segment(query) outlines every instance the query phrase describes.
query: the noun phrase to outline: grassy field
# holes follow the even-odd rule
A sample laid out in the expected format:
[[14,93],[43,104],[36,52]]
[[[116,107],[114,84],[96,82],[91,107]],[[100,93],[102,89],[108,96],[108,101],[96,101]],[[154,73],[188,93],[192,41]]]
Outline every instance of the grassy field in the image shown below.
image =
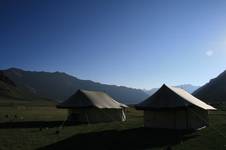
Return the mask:
[[120,122],[80,125],[66,125],[63,129],[59,130],[59,127],[65,119],[68,111],[56,109],[52,104],[44,105],[32,105],[28,103],[20,103],[19,105],[12,102],[7,104],[5,103],[0,105],[0,150],[24,150],[41,149],[45,150],[54,149],[127,149],[166,149],[167,145],[172,145],[172,149],[179,150],[226,150],[226,114],[225,107],[220,106],[222,110],[211,112],[210,117],[210,127],[194,133],[186,134],[185,135],[180,133],[176,134],[169,131],[162,131],[147,129],[143,128],[143,122],[142,113],[131,108],[127,110],[128,121],[124,122]]

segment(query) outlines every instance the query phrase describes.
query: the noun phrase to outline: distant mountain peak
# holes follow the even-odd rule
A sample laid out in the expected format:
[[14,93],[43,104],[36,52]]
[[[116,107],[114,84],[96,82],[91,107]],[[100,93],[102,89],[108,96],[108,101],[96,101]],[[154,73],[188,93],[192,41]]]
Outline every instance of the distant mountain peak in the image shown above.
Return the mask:
[[14,71],[25,71],[19,68],[13,67],[12,67],[10,68],[5,70]]

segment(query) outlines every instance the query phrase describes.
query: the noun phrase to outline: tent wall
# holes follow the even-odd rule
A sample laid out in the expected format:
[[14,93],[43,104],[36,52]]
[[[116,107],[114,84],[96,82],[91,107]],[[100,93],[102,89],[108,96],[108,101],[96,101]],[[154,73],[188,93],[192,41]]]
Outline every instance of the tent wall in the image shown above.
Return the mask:
[[92,108],[89,108],[85,109],[69,109],[69,111],[68,120],[77,122],[82,123],[94,123],[103,122],[120,121],[124,121],[126,120],[125,115],[125,113],[123,109],[102,109]]
[[186,109],[164,110],[145,110],[144,113],[144,126],[146,127],[157,128],[176,129],[197,129],[208,125],[208,111],[196,108],[184,108]]
[[209,111],[200,109],[194,108],[192,108],[188,110],[189,114],[189,127],[193,129],[197,129],[202,127],[210,125],[208,123],[208,112]]

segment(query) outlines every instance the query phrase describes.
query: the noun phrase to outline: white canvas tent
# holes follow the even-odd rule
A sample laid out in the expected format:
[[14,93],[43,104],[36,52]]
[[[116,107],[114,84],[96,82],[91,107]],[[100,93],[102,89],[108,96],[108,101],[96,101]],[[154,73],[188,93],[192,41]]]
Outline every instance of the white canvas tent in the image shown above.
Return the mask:
[[125,111],[126,105],[118,102],[104,92],[91,91],[83,90],[78,90],[75,94],[70,97],[65,101],[56,106],[59,108],[65,108],[69,110],[68,120],[73,121],[75,121],[81,123],[95,123],[100,122],[121,121],[125,121],[126,119]]
[[176,129],[198,129],[203,127],[208,126],[208,110],[215,110],[215,108],[211,106],[196,98],[187,92],[182,89],[173,87],[170,87],[164,84],[158,91],[146,100],[137,105],[136,104],[136,109],[140,110],[144,110],[144,126],[147,127],[155,128]]

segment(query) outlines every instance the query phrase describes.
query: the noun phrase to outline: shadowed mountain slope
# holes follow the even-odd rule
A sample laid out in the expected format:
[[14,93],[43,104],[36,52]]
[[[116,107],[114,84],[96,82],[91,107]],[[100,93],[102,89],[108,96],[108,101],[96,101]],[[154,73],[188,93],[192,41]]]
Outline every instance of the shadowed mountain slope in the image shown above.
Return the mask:
[[147,94],[141,90],[137,89],[130,88],[122,86],[119,86],[103,84],[95,82],[88,80],[81,80],[65,73],[59,72],[55,72],[53,73],[47,72],[25,71],[20,69],[14,68],[10,68],[12,69],[5,70],[3,71],[5,75],[11,79],[16,85],[24,90],[27,90],[39,96],[44,97],[58,101],[62,101],[66,99],[79,89],[98,91],[103,91],[107,93],[115,99],[121,102],[129,104],[134,104],[139,102],[142,101],[148,97],[148,94]]
[[10,99],[19,100],[39,100],[43,99],[28,91],[22,89],[16,86],[16,84],[11,80],[1,71],[0,72],[0,100],[6,100]]
[[226,102],[226,71],[220,74],[220,75],[213,79],[212,79],[206,84],[194,92],[193,95],[200,99],[210,103],[213,103]]

